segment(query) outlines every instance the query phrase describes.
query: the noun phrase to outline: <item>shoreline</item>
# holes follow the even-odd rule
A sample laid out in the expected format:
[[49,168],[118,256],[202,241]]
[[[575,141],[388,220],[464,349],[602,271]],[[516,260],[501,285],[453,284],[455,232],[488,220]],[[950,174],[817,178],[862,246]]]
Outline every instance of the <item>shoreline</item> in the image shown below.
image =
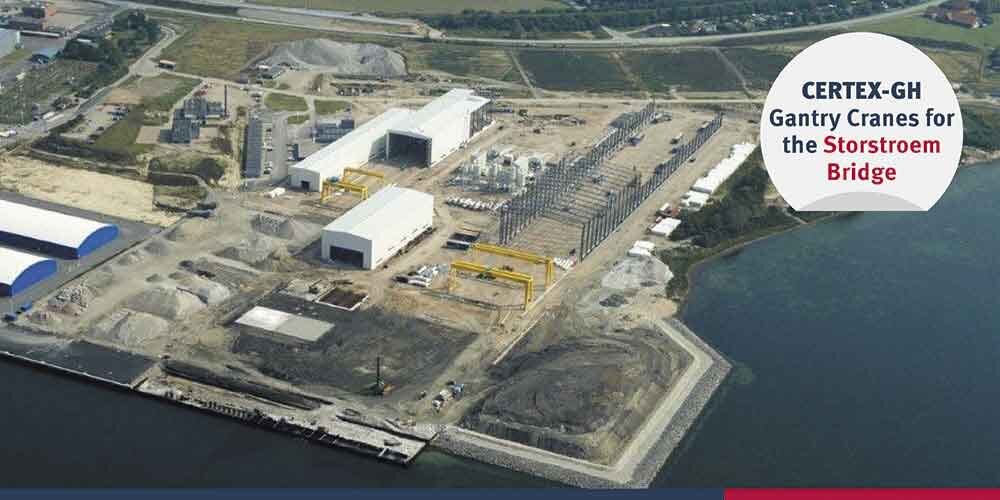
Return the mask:
[[[727,360],[676,318],[665,318],[662,322],[667,335],[691,352],[696,361],[685,375],[687,383],[680,383],[664,398],[613,465],[598,464],[450,425],[445,427],[430,445],[451,454],[555,481],[572,486],[588,488],[647,488],[688,433],[730,372],[731,366]],[[645,435],[655,435],[652,440],[644,439]]]
[[[779,229],[735,244],[705,257],[691,264],[685,274],[688,284],[683,296],[674,299],[679,301],[677,312],[674,316],[679,319],[683,318],[687,305],[689,295],[693,287],[698,274],[704,264],[710,263],[719,258],[726,257],[743,250],[750,245],[759,242],[778,236],[797,229],[810,226],[837,218],[861,215],[866,212],[834,212],[827,216],[814,220]],[[972,163],[958,165],[958,172],[964,169],[985,167],[991,164],[1000,162],[1000,151],[988,152],[977,150],[985,154],[987,158],[979,159]]]

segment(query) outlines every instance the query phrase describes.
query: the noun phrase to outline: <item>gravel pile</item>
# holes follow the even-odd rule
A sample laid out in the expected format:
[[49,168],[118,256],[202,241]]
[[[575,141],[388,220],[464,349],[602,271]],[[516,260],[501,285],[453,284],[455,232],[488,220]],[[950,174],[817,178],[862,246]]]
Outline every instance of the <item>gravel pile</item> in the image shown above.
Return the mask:
[[226,287],[216,282],[193,275],[184,275],[178,281],[183,289],[197,296],[201,301],[210,306],[218,304],[226,300],[232,296],[232,292]]
[[144,260],[145,254],[140,250],[135,251],[131,252],[121,258],[115,263],[120,266],[125,267],[137,264]]
[[152,340],[166,336],[170,323],[165,319],[145,313],[126,310],[119,310],[106,317],[95,325],[93,332],[95,336],[131,347],[140,347]]
[[159,256],[166,256],[170,254],[171,250],[170,246],[166,242],[161,239],[153,239],[143,248],[146,252],[152,255]]
[[135,311],[151,314],[169,320],[175,320],[197,312],[205,307],[201,300],[194,294],[173,287],[157,286],[147,290],[130,298],[126,303],[126,307]]
[[406,75],[406,64],[402,55],[379,45],[366,43],[362,44],[337,42],[325,39],[307,39],[278,44],[262,63],[273,66],[282,64],[299,68],[328,72],[340,75],[374,76],[392,78]]
[[617,263],[611,272],[606,273],[601,283],[604,288],[619,290],[646,288],[657,285],[664,286],[673,276],[667,265],[655,257],[640,256],[627,258]]
[[262,262],[270,257],[280,245],[275,240],[271,238],[259,235],[253,235],[250,239],[244,240],[234,246],[226,248],[219,253],[220,258],[221,257],[238,261],[251,265]]

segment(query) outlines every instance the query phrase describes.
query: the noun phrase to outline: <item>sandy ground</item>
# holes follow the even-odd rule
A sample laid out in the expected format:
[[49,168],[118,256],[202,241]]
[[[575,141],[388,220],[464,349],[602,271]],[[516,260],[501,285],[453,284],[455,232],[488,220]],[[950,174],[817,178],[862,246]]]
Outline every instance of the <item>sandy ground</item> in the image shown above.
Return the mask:
[[31,197],[67,205],[104,214],[166,227],[178,220],[179,216],[158,210],[153,207],[153,185],[142,182],[95,172],[63,167],[24,157],[5,157],[0,165],[0,185],[4,189],[15,191]]

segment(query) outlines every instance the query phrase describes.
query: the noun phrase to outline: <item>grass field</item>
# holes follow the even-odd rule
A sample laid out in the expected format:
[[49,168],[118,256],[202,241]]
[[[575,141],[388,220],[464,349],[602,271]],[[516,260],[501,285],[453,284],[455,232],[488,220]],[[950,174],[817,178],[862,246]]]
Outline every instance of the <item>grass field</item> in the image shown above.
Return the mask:
[[522,50],[517,56],[535,84],[548,90],[565,91],[604,92],[634,91],[639,90],[635,84],[616,62],[612,53],[599,52],[546,50]]
[[774,80],[791,59],[793,54],[771,49],[764,49],[736,47],[721,49],[727,58],[735,64],[747,79],[751,88],[764,90],[769,89]]
[[332,100],[317,100],[314,102],[316,114],[321,115],[329,115],[338,113],[350,108],[350,103],[346,101]]
[[149,111],[170,111],[177,102],[197,87],[202,81],[198,79],[166,74],[162,74],[152,78],[155,80],[164,80],[170,87],[170,91],[155,97],[142,97],[142,103]]
[[310,118],[308,114],[302,114],[296,115],[291,116],[286,119],[286,123],[290,125],[298,125],[307,122]]
[[264,98],[264,103],[270,110],[278,112],[284,111],[295,112],[308,111],[308,106],[304,98],[285,94],[271,92]]
[[696,91],[734,91],[742,89],[737,76],[730,71],[715,52],[706,50],[682,50],[680,51],[636,51],[623,53],[622,59],[631,72],[639,78],[646,89],[655,92],[667,92],[673,87],[677,87],[681,90]]
[[[372,37],[345,35],[333,36],[329,33],[303,29],[255,23],[217,20],[197,20],[189,23],[190,27],[185,33],[163,51],[162,57],[178,62],[178,72],[229,79],[236,79],[241,71],[249,62],[262,55],[277,43],[312,38],[326,38],[344,42],[359,41],[373,41]],[[376,42],[389,47],[399,42],[387,39],[380,39]]]
[[565,9],[566,5],[554,0],[251,0],[251,3],[287,7],[297,7],[302,8],[336,10],[358,12],[400,14],[404,13],[419,14],[459,13],[467,9],[481,10],[497,12],[503,11],[534,10],[545,8]]
[[440,71],[459,76],[476,77],[476,76],[506,81],[518,81],[520,77],[506,51],[501,49],[472,46],[451,45],[424,43],[416,43],[403,46],[403,51],[406,57],[409,71]]
[[980,67],[981,57],[979,54],[960,51],[938,50],[923,50],[938,66],[952,82],[974,82],[980,80]]
[[145,110],[141,105],[132,108],[124,118],[115,123],[104,131],[94,144],[94,149],[118,153],[127,153],[138,155],[151,149],[151,145],[144,145],[136,144],[136,139],[144,122]]
[[959,42],[983,48],[990,48],[1000,45],[1000,24],[996,23],[984,28],[970,29],[934,21],[921,17],[905,17],[866,26],[866,30],[885,34],[909,37],[915,37],[947,41]]

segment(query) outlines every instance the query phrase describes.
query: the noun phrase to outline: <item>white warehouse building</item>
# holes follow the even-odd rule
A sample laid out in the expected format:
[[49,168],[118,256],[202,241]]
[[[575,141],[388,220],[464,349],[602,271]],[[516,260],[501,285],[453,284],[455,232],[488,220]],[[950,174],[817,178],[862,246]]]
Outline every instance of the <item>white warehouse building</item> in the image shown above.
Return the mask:
[[375,269],[403,249],[411,242],[433,226],[434,198],[430,194],[395,186],[390,186],[382,189],[344,214],[323,229],[321,241],[321,252],[324,259],[348,264],[366,269]]
[[320,191],[324,180],[341,178],[345,168],[363,166],[375,157],[385,156],[386,134],[389,129],[402,121],[415,112],[402,108],[390,108],[339,139],[309,156],[299,163],[289,168],[291,186],[308,191]]
[[490,99],[478,96],[470,89],[453,89],[429,103],[399,123],[389,129],[387,143],[387,156],[394,159],[401,159],[405,162],[427,167],[434,165],[458,149],[490,124],[492,119],[489,110]]

